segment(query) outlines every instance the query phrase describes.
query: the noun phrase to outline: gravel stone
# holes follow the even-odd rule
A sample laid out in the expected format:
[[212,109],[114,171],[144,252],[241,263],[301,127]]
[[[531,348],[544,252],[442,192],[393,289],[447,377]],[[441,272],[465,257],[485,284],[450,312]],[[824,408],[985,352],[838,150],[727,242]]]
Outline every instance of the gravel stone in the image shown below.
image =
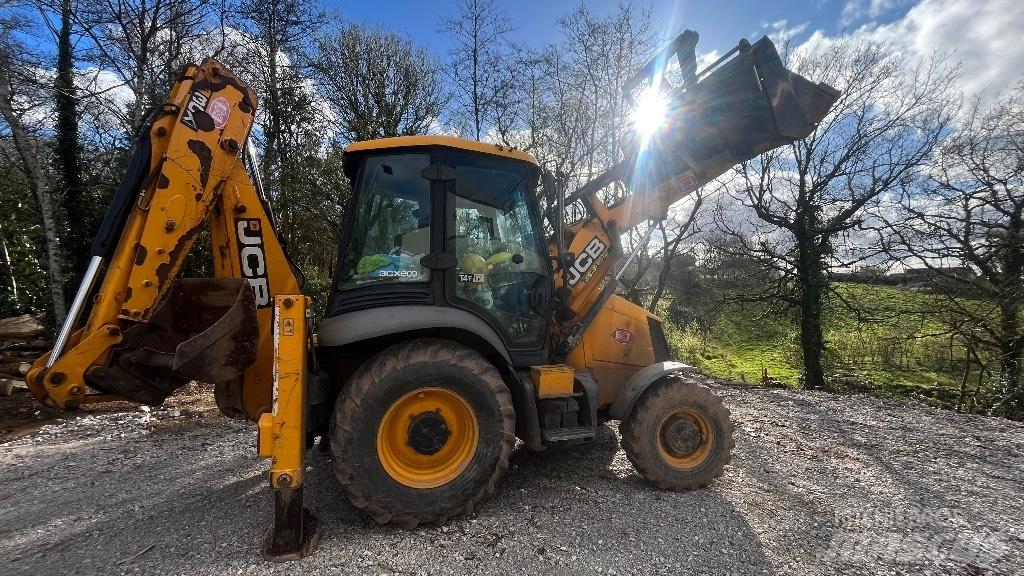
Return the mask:
[[328,453],[310,450],[306,505],[321,519],[322,537],[317,553],[298,562],[280,565],[262,562],[258,549],[272,516],[265,462],[255,458],[255,424],[210,417],[199,411],[159,409],[87,416],[54,424],[0,446],[0,575],[148,574],[196,576],[210,574],[400,574],[429,575],[496,574],[578,574],[1007,575],[1024,574],[1024,424],[941,411],[914,403],[799,391],[713,385],[731,411],[736,430],[736,450],[724,477],[707,489],[681,493],[661,492],[636,475],[618,444],[617,425],[604,425],[593,445],[532,453],[519,446],[506,480],[476,515],[412,531],[377,524],[349,504],[332,476]]

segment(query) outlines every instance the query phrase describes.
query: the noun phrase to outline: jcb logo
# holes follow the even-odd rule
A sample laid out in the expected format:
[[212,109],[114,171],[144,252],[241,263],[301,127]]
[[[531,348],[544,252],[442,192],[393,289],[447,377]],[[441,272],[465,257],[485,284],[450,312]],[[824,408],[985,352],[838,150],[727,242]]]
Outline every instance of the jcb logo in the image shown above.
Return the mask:
[[242,275],[247,279],[252,287],[257,307],[261,308],[270,306],[271,300],[261,224],[259,219],[236,218],[237,245],[239,253],[239,261]]
[[580,255],[576,259],[572,267],[568,270],[569,276],[568,282],[569,286],[574,286],[584,277],[586,273],[595,263],[600,261],[600,258],[604,253],[606,246],[595,236],[588,244]]

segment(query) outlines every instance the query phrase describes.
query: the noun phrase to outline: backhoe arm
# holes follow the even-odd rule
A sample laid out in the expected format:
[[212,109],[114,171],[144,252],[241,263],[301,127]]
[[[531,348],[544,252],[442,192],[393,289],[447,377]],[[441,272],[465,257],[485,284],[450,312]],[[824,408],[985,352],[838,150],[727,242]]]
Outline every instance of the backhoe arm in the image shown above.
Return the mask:
[[[155,405],[179,386],[193,379],[216,384],[222,411],[254,418],[270,408],[272,383],[272,297],[276,294],[298,294],[298,286],[266,211],[240,159],[252,125],[257,102],[252,89],[214,59],[186,68],[142,138],[93,244],[90,267],[52,351],[37,362],[26,377],[30,390],[42,403],[69,410],[85,403],[121,398]],[[187,255],[208,222],[216,279],[175,279]],[[85,323],[77,322],[87,308]]]

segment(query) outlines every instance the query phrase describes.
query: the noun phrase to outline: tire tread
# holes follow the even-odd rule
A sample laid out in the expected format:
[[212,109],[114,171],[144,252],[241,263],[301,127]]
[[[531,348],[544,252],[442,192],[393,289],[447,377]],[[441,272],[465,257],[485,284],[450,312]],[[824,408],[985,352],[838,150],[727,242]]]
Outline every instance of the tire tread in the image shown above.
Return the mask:
[[[621,443],[627,457],[637,471],[660,489],[671,490],[688,490],[707,487],[717,478],[723,475],[725,466],[730,463],[734,442],[734,427],[730,419],[731,413],[713,391],[696,381],[671,378],[652,384],[640,397],[628,416],[620,425]],[[680,398],[685,398],[687,402],[702,406],[711,412],[710,417],[721,423],[722,440],[715,445],[716,456],[713,467],[691,476],[681,476],[677,474],[667,474],[660,464],[662,460],[656,450],[651,450],[647,440],[659,431],[652,429],[661,422],[652,422],[649,415],[658,413],[667,407],[679,404]]]
[[[471,514],[496,488],[507,472],[515,438],[514,430],[515,414],[510,393],[495,367],[475,351],[449,340],[420,338],[396,344],[371,357],[354,374],[339,396],[332,420],[331,445],[334,452],[334,472],[352,504],[363,510],[379,523],[392,523],[411,530],[420,524],[441,524],[454,517]],[[436,362],[439,358],[462,367],[479,377],[480,382],[486,385],[497,400],[503,423],[503,436],[496,466],[480,490],[463,504],[426,513],[390,509],[371,497],[368,488],[359,481],[351,464],[337,448],[345,444],[338,439],[355,437],[353,416],[361,410],[364,400],[378,389],[378,384],[401,367],[422,362]]]

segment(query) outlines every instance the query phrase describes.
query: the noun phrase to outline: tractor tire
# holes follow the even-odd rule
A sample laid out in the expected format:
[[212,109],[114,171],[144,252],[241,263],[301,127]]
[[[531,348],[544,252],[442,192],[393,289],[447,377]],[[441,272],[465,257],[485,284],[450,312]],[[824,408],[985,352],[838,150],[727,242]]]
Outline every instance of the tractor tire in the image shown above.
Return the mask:
[[335,474],[351,502],[380,523],[391,523],[410,529],[422,523],[440,524],[453,517],[472,513],[481,502],[492,494],[507,470],[514,443],[515,414],[510,393],[495,367],[478,353],[453,341],[437,339],[416,339],[396,344],[372,356],[357,370],[337,399],[330,432]]
[[695,382],[671,378],[654,383],[645,390],[628,416],[620,425],[621,443],[628,458],[638,472],[661,489],[674,490],[688,490],[707,486],[724,472],[724,466],[730,462],[734,442],[729,410],[723,405],[721,399],[706,387]]

